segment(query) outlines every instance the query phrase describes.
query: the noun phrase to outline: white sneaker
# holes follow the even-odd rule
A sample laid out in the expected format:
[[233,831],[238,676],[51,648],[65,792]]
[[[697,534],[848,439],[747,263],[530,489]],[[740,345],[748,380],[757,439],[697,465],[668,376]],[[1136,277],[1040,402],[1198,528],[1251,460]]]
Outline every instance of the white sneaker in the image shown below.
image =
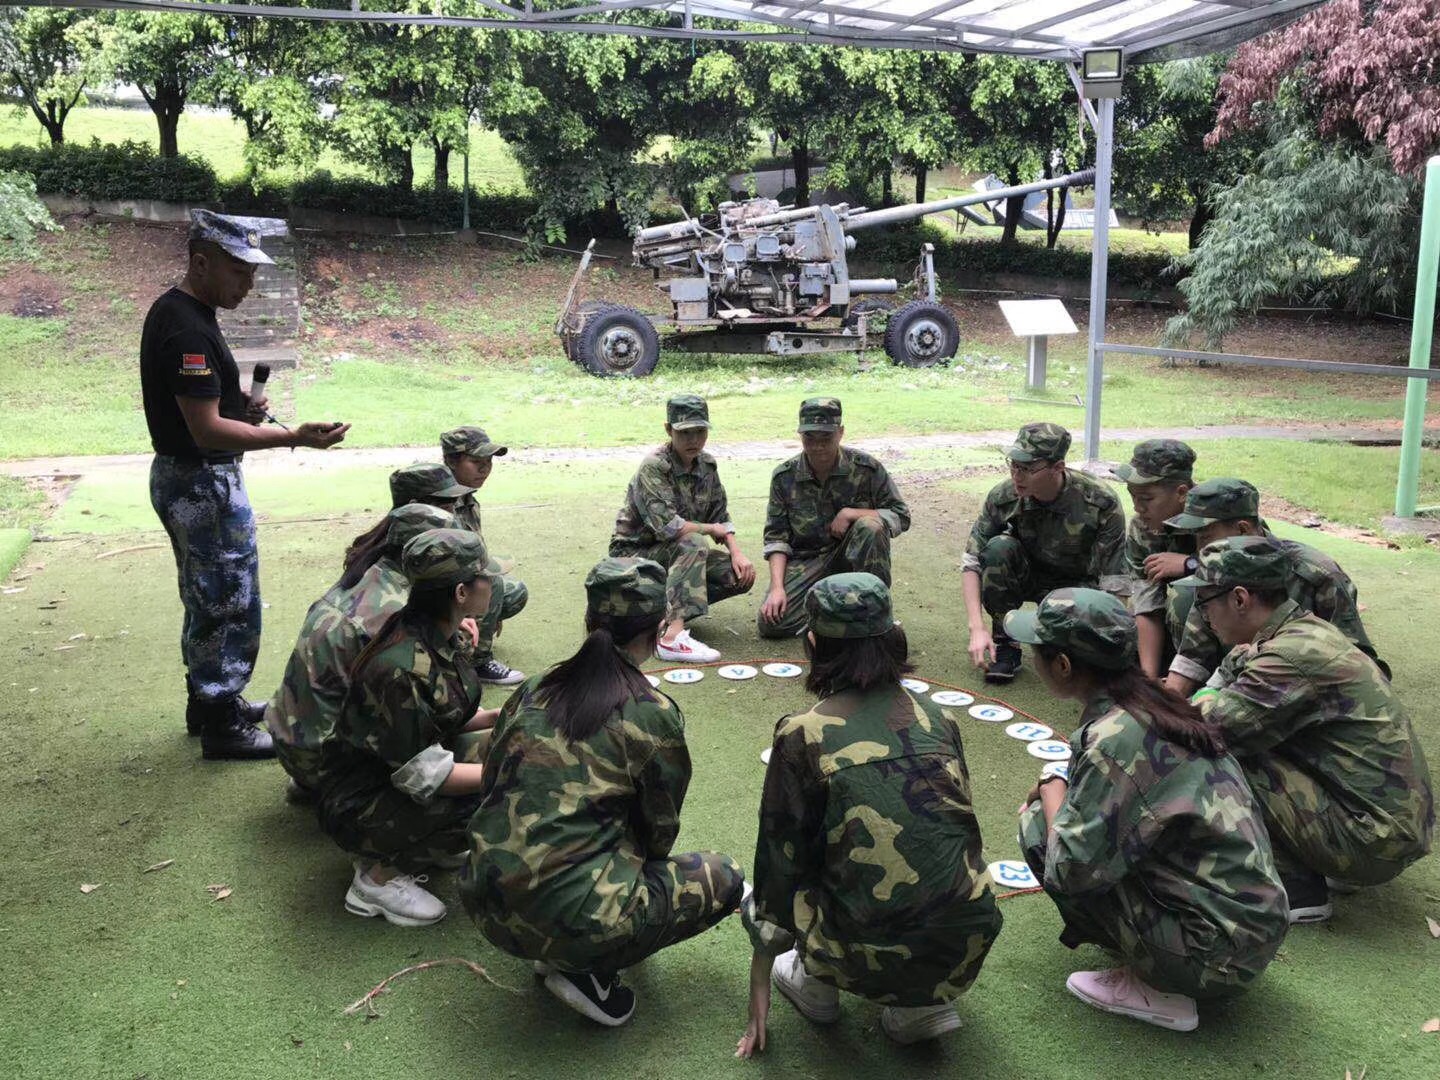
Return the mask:
[[657,657],[663,660],[704,663],[713,662],[720,659],[719,651],[693,638],[688,629],[679,633],[672,643],[657,642],[656,653]]
[[1195,1001],[1186,995],[1166,993],[1147,985],[1126,966],[1102,971],[1085,971],[1072,973],[1065,982],[1068,990],[1083,1001],[1100,1010],[1137,1019],[1155,1025],[1179,1031],[1193,1031],[1199,1025]]
[[807,975],[797,951],[793,949],[776,958],[772,971],[772,979],[776,987],[807,1019],[820,1024],[834,1023],[839,1016],[838,989]]
[[961,1021],[951,1002],[934,1005],[917,1007],[884,1007],[881,1012],[881,1025],[884,1032],[891,1040],[902,1045],[933,1039],[960,1028]]
[[346,911],[365,917],[383,916],[391,924],[406,927],[428,926],[442,919],[448,913],[445,904],[420,885],[428,880],[428,876],[400,875],[382,884],[373,883],[358,867],[345,898]]

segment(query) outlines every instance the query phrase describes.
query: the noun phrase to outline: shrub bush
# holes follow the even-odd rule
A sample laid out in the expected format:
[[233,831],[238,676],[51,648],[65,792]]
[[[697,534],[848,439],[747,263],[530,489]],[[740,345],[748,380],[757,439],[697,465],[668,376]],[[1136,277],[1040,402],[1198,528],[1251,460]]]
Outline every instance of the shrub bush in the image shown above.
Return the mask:
[[36,249],[34,241],[37,231],[54,231],[58,228],[45,205],[39,200],[32,177],[25,173],[0,170],[0,258],[33,258]]
[[96,199],[144,199],[192,203],[214,201],[217,191],[216,175],[208,162],[182,155],[175,159],[161,158],[150,145],[129,141],[117,144],[103,144],[94,139],[91,143],[41,147],[15,146],[0,148],[0,171],[25,172],[34,177],[38,192]]

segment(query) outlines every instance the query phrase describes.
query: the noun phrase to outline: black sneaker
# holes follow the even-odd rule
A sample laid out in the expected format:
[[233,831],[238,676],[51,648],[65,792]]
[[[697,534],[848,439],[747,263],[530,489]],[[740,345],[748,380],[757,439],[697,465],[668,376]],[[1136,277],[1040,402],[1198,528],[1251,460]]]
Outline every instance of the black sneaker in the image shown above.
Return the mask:
[[251,760],[275,757],[275,751],[269,732],[256,728],[250,718],[252,706],[241,698],[236,697],[214,702],[196,702],[202,721],[201,735],[202,757],[207,760]]
[[995,659],[984,673],[984,680],[988,683],[1007,683],[1014,680],[1021,668],[1022,654],[1019,646],[1009,642],[997,642],[995,646]]
[[1289,904],[1289,921],[1290,925],[1318,923],[1328,920],[1334,912],[1329,889],[1324,878],[1316,873],[1290,877],[1282,877],[1282,885],[1286,892]]
[[480,682],[484,684],[503,686],[509,686],[518,684],[524,681],[525,677],[524,673],[511,668],[491,656],[483,662],[476,665],[476,671]]
[[627,1022],[633,1014],[635,1006],[635,993],[619,983],[618,978],[604,979],[592,973],[568,974],[552,969],[544,981],[545,988],[574,1010],[603,1026],[618,1027]]

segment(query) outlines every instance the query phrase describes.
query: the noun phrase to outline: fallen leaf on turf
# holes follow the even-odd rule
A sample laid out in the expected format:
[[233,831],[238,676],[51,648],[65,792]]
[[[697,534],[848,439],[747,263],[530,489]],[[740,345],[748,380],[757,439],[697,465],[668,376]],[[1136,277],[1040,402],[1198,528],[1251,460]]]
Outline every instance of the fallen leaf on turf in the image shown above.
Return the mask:
[[53,651],[66,651],[75,649],[79,646],[69,644],[57,646]]
[[289,1037],[294,1047],[301,1047],[304,1043],[303,1039],[291,1034]]
[[86,638],[87,635],[82,632],[70,636],[67,640],[72,642]]
[[151,865],[145,868],[141,873],[150,873],[162,870],[174,864],[175,860],[171,858]]
[[80,891],[84,894],[89,894],[101,887],[102,886],[98,883],[93,884],[83,883],[80,886]]
[[232,887],[226,884],[212,884],[206,886],[206,890],[211,894],[213,901],[222,901],[229,897],[233,891]]
[[1429,1020],[1422,1024],[1420,1029],[1422,1033],[1435,1033],[1440,1032],[1440,1016]]
[[1426,916],[1426,920],[1430,934],[1434,938],[1440,938],[1440,924],[1434,917]]
[[2,590],[5,595],[14,595],[26,591],[26,586],[19,586],[17,587],[9,587]]

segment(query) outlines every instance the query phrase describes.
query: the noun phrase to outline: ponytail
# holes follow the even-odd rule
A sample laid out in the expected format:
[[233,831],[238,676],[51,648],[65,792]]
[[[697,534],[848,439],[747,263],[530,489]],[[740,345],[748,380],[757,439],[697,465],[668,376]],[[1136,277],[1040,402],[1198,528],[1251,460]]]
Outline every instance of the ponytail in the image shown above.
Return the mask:
[[358,685],[364,670],[371,660],[397,637],[403,623],[409,620],[412,624],[434,621],[448,614],[454,586],[443,586],[438,588],[412,589],[404,606],[388,617],[374,637],[364,646],[349,668],[348,675],[350,693]]
[[346,550],[343,561],[343,571],[338,583],[341,588],[353,588],[370,568],[387,552],[390,521],[388,515],[374,526],[354,539]]
[[540,681],[535,692],[536,701],[547,710],[552,725],[571,743],[586,739],[599,730],[612,715],[631,700],[656,701],[655,695],[646,677],[619,654],[619,650],[638,637],[646,635],[651,650],[658,634],[658,619],[653,616],[609,616],[587,611],[587,636],[575,654],[551,668]]

